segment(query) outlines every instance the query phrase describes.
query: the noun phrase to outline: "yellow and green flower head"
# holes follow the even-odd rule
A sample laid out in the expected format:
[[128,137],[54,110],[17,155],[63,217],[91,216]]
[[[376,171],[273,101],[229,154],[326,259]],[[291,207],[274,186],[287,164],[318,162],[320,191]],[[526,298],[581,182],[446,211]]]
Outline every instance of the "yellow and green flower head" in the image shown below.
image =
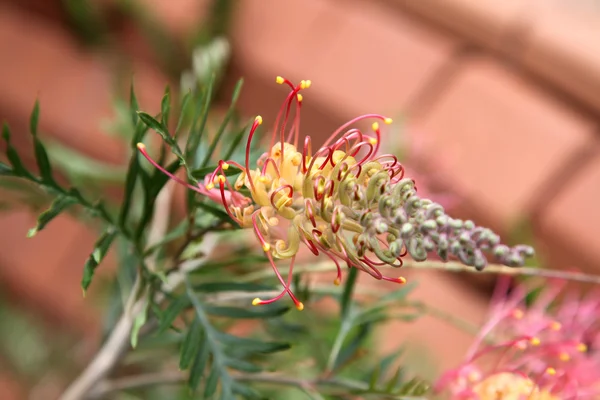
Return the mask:
[[[383,264],[401,268],[403,257],[409,255],[417,261],[424,261],[431,252],[444,260],[454,257],[466,264],[482,270],[487,263],[486,250],[500,262],[510,266],[522,265],[525,257],[533,255],[533,249],[527,246],[508,247],[500,243],[498,235],[469,221],[450,218],[442,206],[430,200],[419,197],[414,181],[404,176],[404,168],[394,155],[380,154],[381,126],[392,124],[392,119],[379,114],[361,115],[342,125],[330,135],[319,149],[313,150],[310,136],[300,137],[300,118],[303,101],[302,92],[311,86],[311,80],[303,80],[297,85],[282,77],[277,77],[276,82],[290,89],[275,120],[269,147],[254,165],[250,165],[250,149],[256,130],[264,121],[259,115],[255,118],[249,133],[244,161],[220,160],[215,171],[205,179],[204,185],[193,186],[168,173],[149,156],[142,144],[139,149],[150,162],[177,181],[221,203],[231,218],[241,226],[252,228],[284,290],[272,299],[254,299],[254,305],[271,303],[288,294],[300,310],[303,306],[290,289],[294,261],[301,245],[306,245],[315,256],[323,253],[337,265],[336,285],[342,281],[341,265],[362,270],[377,279],[401,283],[407,282],[403,277],[383,275],[379,269]],[[288,279],[284,280],[275,263],[277,259],[290,261]],[[225,170],[235,167],[241,171],[236,181],[227,180]],[[354,126],[365,119],[371,122],[370,132],[364,132]],[[241,196],[240,189],[248,189],[251,197]]]

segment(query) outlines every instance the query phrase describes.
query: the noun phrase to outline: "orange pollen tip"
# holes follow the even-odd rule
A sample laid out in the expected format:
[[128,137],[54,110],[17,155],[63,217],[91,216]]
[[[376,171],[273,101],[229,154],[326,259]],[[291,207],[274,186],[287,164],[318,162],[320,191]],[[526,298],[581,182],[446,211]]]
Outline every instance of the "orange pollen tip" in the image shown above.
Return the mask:
[[264,175],[262,175],[257,179],[262,183],[266,183],[268,182],[268,178]]
[[404,284],[407,282],[406,278],[404,277],[399,277],[397,280],[399,283]]
[[264,243],[262,246],[263,250],[266,252],[268,252],[271,248],[270,244],[268,243]]
[[255,306],[260,305],[262,301],[260,298],[255,298],[254,300],[253,298],[252,305]]
[[296,308],[300,311],[302,311],[304,308],[304,306],[302,302],[298,302],[296,305]]
[[580,352],[586,352],[587,350],[587,345],[586,345],[582,343],[581,343],[577,346],[577,350]]
[[255,117],[255,122],[259,125],[261,125],[263,121],[262,117],[259,115]]
[[306,86],[306,81],[304,80],[303,79],[300,83],[300,89],[304,89],[308,86]]
[[341,280],[338,278],[336,278],[333,283],[335,284],[333,285],[339,286],[341,284]]
[[384,121],[384,123],[388,125],[392,123],[394,121],[390,118],[385,118]]
[[377,144],[378,140],[375,138],[372,137],[368,139],[369,143],[372,145],[373,145]]
[[524,315],[523,311],[518,309],[517,309],[512,312],[512,314],[513,318],[518,319],[522,319]]
[[310,87],[312,83],[311,80],[305,80],[305,87],[308,88]]
[[378,122],[374,122],[372,125],[372,130],[374,131],[378,131],[379,129],[379,124]]
[[205,186],[207,190],[211,190],[214,189],[215,186],[214,183],[211,182],[209,183]]
[[546,369],[546,373],[549,375],[554,375],[556,374],[556,370],[554,368],[550,367],[549,367]]
[[141,150],[145,150],[146,147],[144,143],[138,142],[136,146],[137,146],[137,148]]
[[284,78],[280,76],[277,76],[276,79],[276,83],[281,84],[285,83],[284,82]]
[[226,177],[223,175],[218,175],[216,178],[217,181],[222,184],[223,183],[226,181]]
[[550,328],[555,331],[561,330],[562,326],[560,323],[555,321],[551,323]]
[[302,102],[303,100],[303,96],[299,93],[298,92],[297,97],[298,102]]
[[229,164],[225,162],[224,161],[221,165],[221,167],[223,170],[227,170],[229,168]]
[[539,338],[535,337],[534,337],[530,339],[530,343],[534,346],[536,346],[540,345],[541,342]]
[[561,361],[566,361],[570,360],[570,358],[569,354],[563,352],[563,353],[560,354],[559,357]]

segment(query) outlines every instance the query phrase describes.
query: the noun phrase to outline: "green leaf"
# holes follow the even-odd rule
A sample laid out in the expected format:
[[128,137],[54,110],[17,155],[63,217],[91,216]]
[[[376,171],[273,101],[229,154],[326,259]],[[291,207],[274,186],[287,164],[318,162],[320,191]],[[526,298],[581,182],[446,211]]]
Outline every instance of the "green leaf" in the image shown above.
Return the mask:
[[26,169],[21,160],[17,152],[11,143],[11,137],[10,130],[7,124],[4,122],[3,127],[2,136],[6,143],[6,154],[15,175],[27,178],[31,180],[36,180],[30,172]]
[[[139,118],[137,113],[139,109],[139,106],[135,93],[133,80],[130,87],[130,102],[129,106],[131,122],[133,127],[135,128],[138,124],[138,122]],[[134,140],[132,144],[132,147],[136,146],[137,140]],[[134,139],[136,139],[136,135],[134,135]]]
[[13,169],[9,166],[1,162],[0,163],[0,176],[8,176],[13,175]]
[[221,343],[231,348],[235,348],[236,350],[241,349],[249,353],[260,354],[268,354],[287,350],[291,348],[290,344],[282,342],[266,342],[245,337],[239,337],[222,332],[218,332],[218,338]]
[[231,368],[242,372],[253,373],[261,372],[264,369],[250,362],[239,359],[233,359],[229,358],[225,360],[225,365]]
[[130,159],[125,182],[125,190],[121,208],[119,216],[119,225],[123,227],[125,224],[130,210],[132,197],[139,172],[141,166],[140,165],[138,157],[139,156],[138,151],[134,149]]
[[76,204],[78,202],[75,198],[68,196],[61,196],[63,195],[57,197],[47,210],[38,216],[37,221],[37,226],[29,230],[27,237],[30,238],[34,236],[41,230],[51,221],[67,208],[72,205]]
[[[201,98],[198,102],[192,125],[185,149],[185,158],[191,162],[191,165],[196,166],[195,160],[190,160],[191,155],[196,153],[196,150],[200,144],[205,128],[212,99],[212,94],[215,78],[214,74],[212,74],[207,86],[203,91],[203,94]],[[200,121],[200,126],[196,129],[199,121]],[[202,104],[201,100],[205,100]]]
[[225,222],[225,221],[230,223],[234,226],[237,226],[237,223],[228,215],[226,211],[211,204],[204,202],[200,202],[196,204],[200,208],[211,214],[221,221]]
[[206,381],[204,393],[203,398],[205,399],[209,399],[215,394],[217,387],[219,379],[219,369],[215,368],[213,368],[210,372],[210,373]]
[[176,318],[188,307],[190,306],[190,302],[188,296],[182,295],[173,300],[169,305],[162,314],[160,319],[159,332],[160,333],[164,332],[171,327]]
[[272,290],[273,286],[261,284],[249,283],[242,282],[220,281],[213,282],[209,282],[198,284],[194,286],[194,290],[201,293],[209,293],[229,291],[244,292],[258,292]]
[[161,122],[164,127],[169,127],[168,123],[171,105],[170,102],[170,88],[167,86],[164,93],[161,103]]
[[183,124],[186,114],[188,105],[190,104],[191,92],[187,92],[184,96],[182,100],[181,108],[179,117],[178,122],[175,129],[175,137],[176,139],[178,135]]
[[252,122],[249,122],[236,134],[230,144],[229,148],[222,158],[225,160],[229,160],[236,150],[237,149],[245,134]]
[[290,307],[277,305],[266,305],[258,307],[254,307],[250,309],[241,308],[224,306],[206,306],[205,308],[207,313],[217,316],[232,318],[242,318],[246,319],[261,318],[270,318],[280,316],[290,310]]
[[130,339],[132,348],[136,348],[138,343],[139,333],[140,330],[147,321],[148,306],[148,302],[147,300],[143,310],[135,317],[133,326],[131,332]]
[[37,136],[37,132],[39,117],[39,100],[36,99],[30,118],[30,133],[35,137]]
[[200,349],[196,354],[193,362],[190,371],[188,379],[188,386],[192,392],[195,392],[200,382],[208,361],[210,355],[209,348],[204,340],[201,344]]
[[84,296],[93,278],[96,269],[107,253],[110,246],[117,235],[119,233],[111,227],[106,230],[100,237],[95,244],[94,249],[85,264],[81,285],[83,290]]
[[352,296],[358,273],[358,270],[355,268],[351,268],[347,276],[344,287],[340,302],[340,311],[341,319],[343,320],[347,318],[350,305],[351,304]]
[[229,109],[228,109],[224,118],[207,151],[204,159],[200,165],[202,167],[207,166],[210,161],[211,156],[214,154],[215,149],[217,145],[221,140],[221,138],[232,116],[235,111],[235,107],[240,94],[243,83],[243,79],[240,79],[236,84]]
[[201,324],[196,317],[191,325],[181,346],[180,351],[180,357],[179,368],[183,370],[187,369],[198,351],[203,340],[203,336],[204,336]]
[[167,131],[166,127],[163,125],[153,117],[146,113],[138,110],[137,114],[143,123],[147,125],[149,128],[154,130],[161,135],[165,141],[171,141]]

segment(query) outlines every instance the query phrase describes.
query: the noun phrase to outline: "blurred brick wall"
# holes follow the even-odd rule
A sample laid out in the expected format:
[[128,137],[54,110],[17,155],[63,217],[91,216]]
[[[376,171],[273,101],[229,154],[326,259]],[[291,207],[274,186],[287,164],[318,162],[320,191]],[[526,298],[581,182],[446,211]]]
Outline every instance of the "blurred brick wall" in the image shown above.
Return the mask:
[[[314,85],[306,92],[302,130],[320,138],[356,113],[379,112],[395,116],[402,111],[409,135],[424,135],[429,139],[426,151],[432,159],[442,154],[452,161],[443,172],[466,200],[458,212],[505,233],[524,216],[533,221],[538,244],[553,267],[580,267],[592,272],[600,270],[600,158],[597,136],[600,111],[600,14],[569,7],[570,2],[525,1],[409,0],[371,1],[357,0],[238,1],[231,37],[234,57],[230,71],[231,82],[243,75],[246,81],[239,106],[250,115],[259,114],[271,122],[282,95],[273,78],[281,74],[293,80],[311,79]],[[26,1],[19,6],[0,1],[0,51],[8,61],[0,63],[0,116],[12,125],[18,146],[25,147],[27,119],[37,95],[42,103],[42,131],[93,155],[114,163],[122,162],[123,153],[116,141],[101,133],[98,123],[110,114],[110,100],[115,86],[111,78],[114,65],[110,54],[85,51],[65,29],[60,14],[46,2]],[[36,309],[54,321],[72,324],[74,329],[91,335],[97,326],[97,318],[79,317],[95,307],[81,298],[79,286],[81,266],[93,242],[93,232],[63,216],[34,239],[24,239],[35,218],[24,212],[0,215],[0,284],[26,305]],[[485,298],[451,275],[412,273],[424,282],[419,296],[473,320],[480,319],[485,308]],[[398,332],[397,325],[387,332],[393,336],[427,340],[444,360],[457,360],[468,344],[468,336],[452,331],[453,346],[436,321],[428,320]],[[208,2],[144,0],[168,29],[182,38],[202,17],[198,10]],[[156,110],[167,78],[143,53],[131,59],[142,107]],[[125,29],[124,47],[139,49],[134,35]]]

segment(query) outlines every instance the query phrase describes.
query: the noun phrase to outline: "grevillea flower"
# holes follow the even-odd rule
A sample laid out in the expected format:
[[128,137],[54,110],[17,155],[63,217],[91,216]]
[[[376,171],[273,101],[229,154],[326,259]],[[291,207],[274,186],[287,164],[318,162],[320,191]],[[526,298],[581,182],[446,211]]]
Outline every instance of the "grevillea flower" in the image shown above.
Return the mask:
[[[508,247],[500,243],[499,237],[488,229],[477,227],[473,222],[454,219],[446,215],[442,206],[418,196],[414,180],[404,177],[404,168],[393,155],[379,155],[381,132],[379,123],[390,124],[392,120],[380,114],[368,114],[356,117],[335,130],[320,148],[313,152],[310,136],[305,137],[300,150],[300,115],[303,98],[301,92],[311,86],[311,81],[305,79],[296,85],[279,76],[275,82],[288,86],[290,90],[276,117],[269,148],[258,160],[256,166],[250,166],[250,146],[262,118],[257,115],[249,132],[245,161],[221,160],[203,186],[195,187],[172,175],[150,158],[142,143],[137,147],[151,163],[177,181],[202,194],[215,199],[215,186],[219,187],[220,201],[231,218],[241,226],[252,228],[283,288],[279,295],[268,300],[254,299],[254,305],[271,303],[288,294],[299,310],[304,307],[293,294],[290,287],[295,257],[302,243],[316,255],[323,253],[337,265],[336,285],[342,281],[341,262],[368,273],[376,279],[405,283],[405,278],[385,276],[378,268],[384,265],[400,267],[404,256],[409,254],[416,260],[425,260],[429,252],[435,251],[445,261],[452,254],[466,264],[481,269],[488,263],[483,251],[490,251],[503,264],[514,266],[522,265],[525,257],[534,253],[529,246]],[[275,263],[275,259],[289,259],[288,279],[284,280]],[[363,120],[373,120],[371,132],[365,133],[352,126]],[[227,179],[224,170],[235,168],[241,171],[235,182]],[[243,187],[250,191],[250,198],[238,196]]]
[[[505,277],[500,280],[493,298],[488,319],[476,339],[462,364],[457,368],[449,371],[442,376],[435,387],[438,392],[449,391],[455,399],[521,399],[539,400],[600,399],[600,291],[595,291],[585,296],[573,290],[564,290],[564,282],[553,282],[545,288],[531,306],[524,305],[527,292],[525,285],[518,286],[507,295],[510,279]],[[554,302],[562,292],[561,300]],[[485,367],[484,359],[489,359]]]

